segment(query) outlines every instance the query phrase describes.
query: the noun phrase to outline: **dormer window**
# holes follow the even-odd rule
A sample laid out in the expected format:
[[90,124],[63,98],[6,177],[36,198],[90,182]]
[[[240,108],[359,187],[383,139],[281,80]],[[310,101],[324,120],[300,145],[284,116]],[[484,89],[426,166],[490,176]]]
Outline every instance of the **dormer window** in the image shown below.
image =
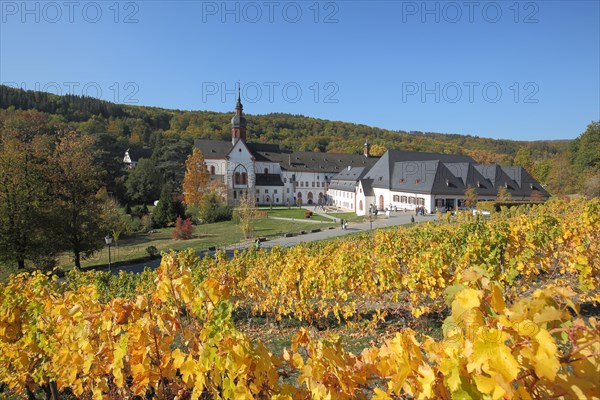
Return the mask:
[[480,182],[481,181],[477,181],[477,187],[480,188],[482,186]]
[[445,179],[447,180],[444,182],[446,182],[446,186],[449,187],[450,184],[449,179]]

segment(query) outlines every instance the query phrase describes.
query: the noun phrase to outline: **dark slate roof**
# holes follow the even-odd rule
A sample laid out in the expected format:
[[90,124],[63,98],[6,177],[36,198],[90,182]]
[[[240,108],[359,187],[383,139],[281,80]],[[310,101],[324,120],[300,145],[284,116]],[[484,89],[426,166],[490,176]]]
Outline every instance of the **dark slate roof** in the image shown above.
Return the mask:
[[521,166],[501,166],[502,171],[518,185],[518,189],[510,193],[516,196],[531,196],[533,191],[538,191],[542,197],[549,197],[550,195],[541,185],[538,181],[534,178]]
[[201,150],[205,159],[224,159],[228,155],[230,151],[233,146],[231,142],[229,141],[208,140],[204,139],[195,139],[193,145]]
[[328,187],[329,190],[339,190],[351,192],[355,192],[357,184],[357,182],[356,181],[346,180],[333,180],[332,178],[332,180]]
[[358,181],[365,175],[369,168],[363,167],[351,167],[345,169],[338,174],[331,178],[331,182],[329,185],[329,189],[350,191],[354,192]]
[[[373,179],[373,186],[381,188],[390,188],[395,164],[401,162],[414,162],[421,163],[424,161],[439,161],[451,163],[464,163],[475,162],[470,156],[446,154],[410,151],[394,150],[388,150],[365,176],[365,178]],[[414,168],[433,168],[433,164],[415,164]],[[402,168],[409,168],[407,164]]]
[[476,167],[478,165],[471,163],[443,163],[446,167],[453,175],[459,179],[465,191],[468,185],[474,188],[476,193],[481,196],[492,196],[496,195],[497,191],[494,187],[480,172]]
[[451,195],[462,195],[470,184],[479,196],[495,196],[501,186],[505,186],[514,197],[531,196],[532,190],[538,190],[543,197],[549,196],[539,183],[521,167],[501,167],[497,165],[483,165],[463,162],[455,163],[448,163],[435,160],[424,160],[416,161],[397,162],[393,164],[390,181],[388,182],[383,174],[379,175],[373,182],[373,187],[388,188],[394,191]]
[[373,183],[372,179],[361,179],[360,182],[362,186],[364,194],[367,197],[371,196],[370,197],[374,196],[374,192],[372,186]]
[[378,158],[374,157],[364,157],[364,155],[354,154],[320,153],[315,152],[297,151],[281,149],[278,145],[254,143],[248,143],[248,147],[253,153],[257,161],[268,161],[278,163],[282,169],[290,171],[325,172],[336,173],[345,169],[349,166],[354,167],[369,167],[373,165],[377,162]]
[[255,184],[258,186],[282,186],[284,185],[281,179],[281,175],[279,174],[271,174],[257,173],[256,175],[255,173],[256,179]]

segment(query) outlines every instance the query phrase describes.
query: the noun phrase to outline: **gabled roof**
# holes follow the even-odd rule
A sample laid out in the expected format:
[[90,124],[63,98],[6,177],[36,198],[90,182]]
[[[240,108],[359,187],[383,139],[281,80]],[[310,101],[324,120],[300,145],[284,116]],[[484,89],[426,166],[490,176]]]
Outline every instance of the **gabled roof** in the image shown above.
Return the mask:
[[437,160],[450,163],[471,162],[475,162],[475,160],[469,156],[453,154],[436,153],[426,152],[411,151],[397,150],[389,150],[388,153],[390,158],[390,162],[392,163],[404,161],[414,161]]
[[550,195],[541,185],[538,181],[534,178],[521,166],[502,166],[501,169],[510,179],[518,185],[518,189],[511,193],[514,195],[519,196],[531,196],[532,192],[537,191],[543,197],[549,197]]
[[383,179],[379,180],[375,179],[372,186],[380,188],[388,188],[395,191],[429,193],[433,191],[437,179],[438,181],[439,170],[441,163],[437,160],[425,160],[423,161],[415,161],[397,162],[393,164],[393,169],[389,183],[384,183]]
[[[409,163],[398,168],[404,168],[407,172],[411,171],[410,163],[413,163],[412,168],[431,170],[435,166],[437,170],[437,165],[430,163],[424,164],[425,161],[438,161],[452,163],[464,163],[475,162],[472,158],[468,156],[448,154],[421,152],[396,150],[388,150],[365,176],[365,178],[373,179],[373,186],[381,188],[392,188],[392,181],[400,180],[400,176],[393,176],[396,163]],[[422,180],[418,187],[423,187]]]
[[374,192],[372,187],[372,183],[373,183],[372,179],[361,179],[358,183],[362,186],[365,197],[372,197],[374,196]]
[[225,159],[227,155],[231,150],[233,146],[231,142],[227,141],[223,141],[202,139],[195,139],[193,145],[201,150],[205,159]]
[[333,177],[329,186],[330,189],[341,190],[354,191],[356,186],[358,182],[368,171],[368,167],[351,167],[349,166]]
[[349,166],[354,167],[369,167],[373,165],[377,162],[378,158],[374,157],[364,157],[364,155],[354,154],[320,153],[315,152],[297,151],[282,149],[277,145],[254,143],[247,143],[249,148],[255,156],[258,161],[268,161],[280,164],[281,169],[291,171],[302,171],[335,173],[340,172]]
[[460,180],[465,190],[469,185],[474,188],[477,194],[483,196],[491,196],[496,195],[497,191],[494,187],[480,172],[477,168],[477,164],[469,163],[443,163],[453,175]]

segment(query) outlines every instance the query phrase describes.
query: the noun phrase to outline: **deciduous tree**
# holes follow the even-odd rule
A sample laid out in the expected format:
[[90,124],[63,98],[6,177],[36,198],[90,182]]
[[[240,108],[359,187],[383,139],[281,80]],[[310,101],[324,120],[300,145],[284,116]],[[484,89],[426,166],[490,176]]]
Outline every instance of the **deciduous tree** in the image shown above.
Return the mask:
[[51,257],[57,253],[55,235],[45,233],[51,225],[48,209],[50,203],[45,162],[50,151],[49,140],[47,136],[35,136],[27,132],[23,135],[18,132],[6,130],[0,133],[0,260],[10,264],[14,263],[20,269],[24,269],[26,260],[36,260],[42,257]]
[[49,161],[51,173],[51,184],[53,199],[53,208],[55,213],[61,217],[57,219],[60,236],[65,249],[72,252],[76,268],[81,268],[81,260],[90,256],[104,245],[102,239],[106,234],[102,229],[103,219],[101,199],[96,194],[101,186],[99,169],[95,162],[93,147],[94,139],[90,136],[69,132],[61,136]]
[[511,194],[504,186],[500,186],[500,187],[498,190],[497,197],[497,201],[509,201],[512,199],[512,195]]
[[125,184],[127,191],[127,195],[133,202],[146,204],[151,203],[157,199],[160,193],[160,185],[161,179],[160,174],[155,166],[154,161],[150,159],[140,159],[135,168],[130,171]]
[[257,215],[254,197],[247,194],[240,196],[240,197],[238,206],[236,210],[237,217],[240,228],[246,239],[252,237],[252,233],[255,219]]
[[465,198],[465,203],[466,207],[472,208],[476,206],[478,199],[478,198],[477,194],[475,190],[471,185],[467,185],[467,189],[466,189],[464,194]]
[[183,182],[184,204],[191,205],[200,206],[203,197],[207,191],[209,180],[209,174],[205,162],[204,157],[200,149],[194,147],[192,154],[186,159],[186,171]]

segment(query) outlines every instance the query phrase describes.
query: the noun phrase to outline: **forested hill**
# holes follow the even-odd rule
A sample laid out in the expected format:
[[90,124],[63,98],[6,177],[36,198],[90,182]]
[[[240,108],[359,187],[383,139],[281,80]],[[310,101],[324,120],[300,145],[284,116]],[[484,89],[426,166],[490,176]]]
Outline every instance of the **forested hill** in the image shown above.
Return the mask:
[[[523,165],[554,193],[571,193],[582,189],[585,176],[594,175],[597,167],[596,155],[588,155],[596,142],[600,123],[595,122],[576,140],[530,142],[482,138],[469,135],[395,131],[338,121],[331,121],[291,114],[274,113],[265,115],[248,115],[248,141],[278,144],[289,149],[325,152],[361,153],[364,141],[368,140],[375,155],[381,154],[387,149],[399,149],[470,155],[479,162]],[[97,136],[98,147],[106,154],[110,153],[116,176],[117,160],[126,148],[150,147],[156,160],[164,159],[168,170],[182,169],[194,138],[229,140],[231,136],[230,120],[233,112],[225,113],[206,111],[186,111],[118,104],[87,97],[71,95],[59,96],[47,93],[22,90],[0,85],[0,129],[4,120],[22,118],[16,115],[23,112],[36,113],[37,118],[47,121],[44,126],[47,131],[74,130]],[[178,182],[181,170],[174,181]]]
[[[266,115],[247,115],[249,140],[279,144],[287,148],[312,151],[354,153],[362,151],[362,145],[367,138],[371,144],[388,149],[399,149],[470,154],[485,161],[511,162],[520,147],[527,146],[537,158],[565,151],[568,142],[522,142],[481,138],[467,135],[395,131],[344,122],[324,120],[297,115],[274,113]],[[158,108],[117,104],[92,98],[73,95],[57,96],[50,93],[27,91],[0,85],[0,108],[31,109],[60,116],[63,121],[77,124],[78,128],[89,133],[108,132],[120,135],[134,144],[148,144],[151,132],[160,131],[167,135],[185,138],[209,138],[226,140],[230,138],[230,113],[170,110]]]

